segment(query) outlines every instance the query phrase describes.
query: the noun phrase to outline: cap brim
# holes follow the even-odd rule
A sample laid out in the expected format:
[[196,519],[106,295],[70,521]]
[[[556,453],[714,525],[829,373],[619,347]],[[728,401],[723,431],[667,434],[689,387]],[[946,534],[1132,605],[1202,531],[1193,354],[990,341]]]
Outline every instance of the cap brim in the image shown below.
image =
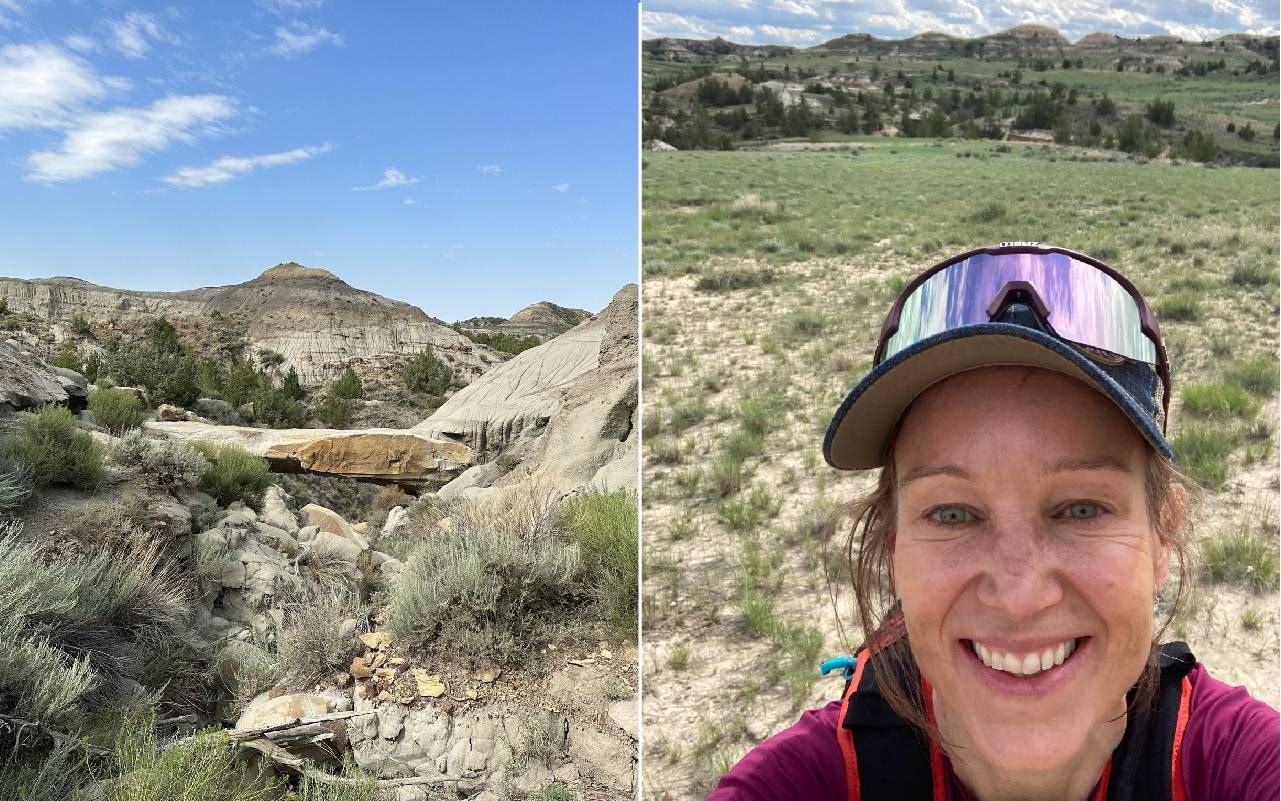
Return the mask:
[[957,373],[985,366],[1014,365],[1038,367],[1059,372],[1085,382],[1109,398],[1161,454],[1173,459],[1172,449],[1150,416],[1144,411],[1132,397],[1085,354],[1051,335],[1020,325],[1008,323],[986,323],[948,331],[920,341],[876,366],[849,394],[831,421],[823,443],[824,458],[837,469],[858,470],[883,466],[888,440],[903,413],[916,397],[934,384]]

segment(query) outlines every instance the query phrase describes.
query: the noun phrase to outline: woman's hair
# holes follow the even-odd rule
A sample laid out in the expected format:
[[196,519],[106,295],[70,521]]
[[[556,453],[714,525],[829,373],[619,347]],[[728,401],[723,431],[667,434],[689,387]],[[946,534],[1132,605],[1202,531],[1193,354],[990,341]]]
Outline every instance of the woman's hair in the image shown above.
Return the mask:
[[[895,599],[891,538],[895,528],[896,488],[897,484],[892,445],[877,483],[869,492],[838,509],[828,525],[827,544],[837,542],[837,528],[844,521],[854,521],[842,546],[841,563],[848,568],[859,625],[868,654],[890,669],[877,669],[877,687],[882,696],[900,717],[926,734],[938,737],[927,722],[918,681],[905,684],[904,677],[917,677],[919,672],[909,647],[888,647],[897,642],[908,643],[901,607]],[[1148,446],[1145,476],[1146,502],[1149,520],[1162,545],[1169,547],[1173,563],[1178,562],[1177,583],[1169,609],[1154,630],[1148,658],[1129,708],[1142,715],[1152,709],[1159,677],[1158,664],[1160,639],[1179,612],[1189,591],[1191,559],[1191,508],[1177,509],[1188,502],[1188,496],[1172,486],[1180,484],[1188,491],[1197,489],[1196,484],[1180,473],[1171,461]],[[830,590],[834,579],[829,546],[824,552]]]

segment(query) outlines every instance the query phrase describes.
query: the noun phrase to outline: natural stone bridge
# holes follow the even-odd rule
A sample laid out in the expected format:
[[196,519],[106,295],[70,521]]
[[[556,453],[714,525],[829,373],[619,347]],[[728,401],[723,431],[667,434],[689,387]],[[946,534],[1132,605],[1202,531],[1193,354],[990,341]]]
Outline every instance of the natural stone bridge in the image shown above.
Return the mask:
[[429,487],[440,487],[470,466],[473,458],[470,448],[461,442],[435,438],[414,430],[394,429],[333,430],[329,429],[268,429],[194,422],[147,422],[144,429],[188,442],[203,441],[218,445],[235,445],[267,460],[273,471],[280,473],[307,473],[345,477],[381,483],[396,483]]

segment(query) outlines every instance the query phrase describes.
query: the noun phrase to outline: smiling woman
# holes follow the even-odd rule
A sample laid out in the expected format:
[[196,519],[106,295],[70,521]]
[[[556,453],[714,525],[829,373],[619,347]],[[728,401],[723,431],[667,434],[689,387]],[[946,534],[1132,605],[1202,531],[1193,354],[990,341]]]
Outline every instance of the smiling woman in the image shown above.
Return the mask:
[[876,488],[846,509],[853,523],[846,550],[865,644],[845,666],[849,680],[842,700],[805,714],[798,723],[755,748],[722,779],[711,800],[770,799],[1021,799],[1183,799],[1195,801],[1278,798],[1278,712],[1210,675],[1185,644],[1159,642],[1183,595],[1188,546],[1187,481],[1176,471],[1165,435],[1170,373],[1157,320],[1133,286],[1114,269],[1088,256],[1035,243],[1006,243],[953,256],[906,285],[885,322],[873,367],[838,410],[823,444],[828,463],[842,469],[882,468]]

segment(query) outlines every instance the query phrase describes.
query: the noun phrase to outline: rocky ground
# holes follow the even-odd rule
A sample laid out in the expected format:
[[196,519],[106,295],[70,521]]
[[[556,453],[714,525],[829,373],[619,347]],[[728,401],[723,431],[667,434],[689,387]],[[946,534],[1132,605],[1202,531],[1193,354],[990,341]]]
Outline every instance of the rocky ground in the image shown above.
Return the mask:
[[[241,751],[253,750],[283,775],[341,766],[346,758],[378,780],[386,798],[541,798],[620,799],[633,797],[637,723],[637,653],[634,638],[605,634],[613,629],[584,617],[581,628],[560,627],[547,644],[518,663],[477,667],[398,640],[385,620],[386,606],[425,530],[444,543],[453,531],[446,516],[438,530],[423,522],[444,507],[483,516],[507,498],[534,493],[558,503],[586,493],[637,488],[636,287],[625,288],[609,307],[566,333],[507,361],[492,360],[442,418],[407,418],[407,407],[380,418],[367,411],[397,392],[384,373],[371,387],[357,419],[423,424],[419,427],[274,430],[242,425],[236,410],[216,398],[147,410],[143,441],[235,445],[265,457],[279,473],[253,508],[239,501],[223,506],[191,484],[174,485],[112,463],[105,481],[88,491],[60,486],[40,487],[14,517],[25,535],[53,558],[70,558],[121,542],[157,544],[190,580],[197,599],[189,649],[208,658],[207,670],[173,683],[160,702],[166,735],[183,736],[211,722],[225,725]],[[85,408],[95,388],[75,371],[51,367],[44,358],[62,323],[24,318],[0,348],[0,410],[7,426],[43,403],[70,407],[98,442],[114,449],[121,442]],[[308,671],[298,653],[341,655],[341,664]],[[356,367],[375,365],[386,354],[353,358]],[[268,273],[259,284],[293,279]],[[465,422],[457,429],[439,419]]]

